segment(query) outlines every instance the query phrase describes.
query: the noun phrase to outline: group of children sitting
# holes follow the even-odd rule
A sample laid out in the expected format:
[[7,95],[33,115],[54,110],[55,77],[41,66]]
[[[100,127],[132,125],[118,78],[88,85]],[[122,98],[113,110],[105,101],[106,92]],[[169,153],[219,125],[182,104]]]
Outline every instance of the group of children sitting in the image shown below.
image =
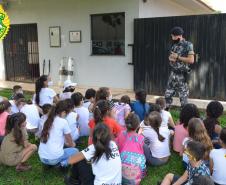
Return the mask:
[[[21,86],[15,86],[11,100],[2,99],[0,103],[0,163],[10,166],[16,166],[16,171],[26,171],[32,168],[26,161],[37,151],[41,162],[46,165],[66,167],[72,165],[70,176],[65,178],[65,184],[70,185],[78,184],[87,185],[95,184],[116,185],[127,184],[138,185],[147,174],[146,165],[158,166],[166,164],[170,160],[171,148],[181,156],[185,171],[181,177],[173,174],[167,174],[159,184],[166,185],[171,184],[178,185],[182,184],[191,185],[199,184],[212,185],[226,185],[225,167],[226,163],[226,128],[221,128],[219,118],[223,113],[223,105],[217,101],[211,101],[207,106],[205,118],[201,118],[197,106],[193,104],[186,104],[180,111],[179,123],[175,124],[170,112],[165,110],[165,98],[158,98],[155,104],[146,103],[146,94],[144,90],[137,91],[135,95],[136,101],[130,103],[130,98],[126,95],[121,97],[120,102],[114,102],[109,88],[103,87],[96,90],[88,89],[85,94],[85,98],[80,92],[74,92],[76,84],[65,80],[63,92],[58,95],[50,88],[51,80],[49,76],[43,75],[35,83],[36,88],[32,101],[26,101]],[[80,152],[76,147],[76,143],[84,136],[88,136],[88,147]],[[29,143],[28,133],[33,133],[40,141],[39,146]]]

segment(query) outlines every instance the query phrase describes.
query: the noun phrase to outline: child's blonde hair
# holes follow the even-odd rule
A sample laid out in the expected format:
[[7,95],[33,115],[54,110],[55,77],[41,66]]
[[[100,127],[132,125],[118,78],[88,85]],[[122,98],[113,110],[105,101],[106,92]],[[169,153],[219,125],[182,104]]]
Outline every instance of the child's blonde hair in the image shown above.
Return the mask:
[[212,149],[213,149],[213,145],[211,140],[203,123],[201,119],[197,118],[191,118],[188,124],[188,129],[189,137],[196,141],[200,142],[205,145],[205,149],[206,151],[205,155],[205,159],[207,159],[209,158],[209,154]]

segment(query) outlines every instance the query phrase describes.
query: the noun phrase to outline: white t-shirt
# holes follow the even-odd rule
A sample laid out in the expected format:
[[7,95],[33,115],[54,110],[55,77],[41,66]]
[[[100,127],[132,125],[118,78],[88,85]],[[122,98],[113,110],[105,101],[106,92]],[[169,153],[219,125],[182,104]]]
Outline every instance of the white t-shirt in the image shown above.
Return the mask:
[[11,114],[18,113],[19,111],[19,110],[14,101],[12,100],[9,101],[11,105]]
[[53,124],[49,132],[49,137],[47,143],[44,143],[40,142],[38,153],[40,158],[52,160],[60,158],[64,154],[64,150],[63,150],[65,138],[64,137],[65,134],[70,134],[70,129],[68,124],[66,120],[57,116],[56,116],[53,122]]
[[61,93],[60,96],[60,100],[72,99],[71,98],[72,92],[63,92],[65,93]]
[[[42,106],[45,104],[51,104],[52,106],[55,95],[56,97],[56,92],[52,89],[47,87],[46,88],[42,88],[39,94],[40,100],[39,105]],[[36,93],[33,97],[33,103],[35,104]]]
[[226,183],[226,169],[225,171],[226,165],[226,149],[222,148],[220,149],[213,149],[210,153],[210,159],[214,160],[213,161],[213,171],[212,178],[214,182],[220,184],[225,185]]
[[71,130],[71,134],[73,141],[76,141],[79,137],[78,125],[77,120],[77,113],[73,112],[71,112],[67,115],[66,119],[68,122],[69,126]]
[[83,107],[84,107],[88,109],[90,108],[88,107],[92,104],[91,103],[90,101],[87,101],[83,103]]
[[163,110],[162,109],[160,113],[162,120],[161,127],[167,127],[168,128],[169,119],[172,117],[170,113],[170,112]]
[[80,130],[80,136],[89,136],[89,130],[90,130],[88,125],[89,121],[89,112],[87,108],[83,107],[78,107],[80,108],[75,108],[74,110],[78,115],[79,119],[78,117],[78,122]]
[[166,139],[163,142],[159,141],[158,136],[156,132],[153,128],[149,126],[145,126],[141,125],[141,128],[143,128],[143,132],[142,133],[145,138],[149,140],[150,144],[148,145],[150,149],[151,153],[152,151],[152,156],[156,158],[162,158],[170,156],[169,140],[170,136],[170,131],[167,129],[160,127],[159,129],[159,133]]
[[[114,157],[107,160],[105,154],[103,155],[97,163],[92,163],[92,169],[93,173],[95,176],[94,185],[121,185],[122,177],[122,168],[120,156],[118,148],[115,142],[111,141],[110,143],[110,147],[112,151],[112,154]],[[94,145],[90,145],[89,147],[82,151],[83,155],[85,156],[86,160],[90,161],[92,157],[93,157],[95,152],[95,148]]]
[[21,109],[20,113],[21,112],[24,113],[26,116],[27,126],[26,124],[27,129],[31,129],[38,128],[40,118],[38,108],[37,109],[36,105],[32,104],[25,104]]
[[87,108],[89,111],[89,120],[91,120],[95,117],[94,116],[93,112],[90,112],[90,107],[91,103],[92,102],[88,101],[83,103],[83,107]]
[[42,115],[39,121],[38,130],[36,134],[36,136],[40,138],[41,137],[41,133],[43,129],[44,125],[44,124],[46,121],[48,117],[48,115],[46,114],[44,115]]

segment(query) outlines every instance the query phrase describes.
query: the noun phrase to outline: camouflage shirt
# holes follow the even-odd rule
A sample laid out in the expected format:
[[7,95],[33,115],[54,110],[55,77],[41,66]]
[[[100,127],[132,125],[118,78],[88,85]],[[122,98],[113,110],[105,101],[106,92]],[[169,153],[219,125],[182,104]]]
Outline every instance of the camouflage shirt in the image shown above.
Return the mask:
[[[183,57],[187,57],[189,55],[193,55],[194,53],[193,48],[193,44],[190,42],[185,40],[181,40],[179,43],[173,44],[173,46],[171,48],[170,53],[172,52],[176,53],[180,56]],[[170,62],[170,65],[173,71],[184,72],[188,72],[190,71],[190,67],[189,64],[187,64],[178,60],[179,61],[174,62]]]

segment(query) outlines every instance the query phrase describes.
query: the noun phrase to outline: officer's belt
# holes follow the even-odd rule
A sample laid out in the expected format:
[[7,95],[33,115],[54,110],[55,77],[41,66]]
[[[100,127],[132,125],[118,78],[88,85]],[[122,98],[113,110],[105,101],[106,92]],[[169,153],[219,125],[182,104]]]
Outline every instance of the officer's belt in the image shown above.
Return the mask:
[[184,74],[182,75],[187,74],[187,72],[179,70],[177,70],[173,69],[172,71],[176,74],[180,75],[182,74]]

